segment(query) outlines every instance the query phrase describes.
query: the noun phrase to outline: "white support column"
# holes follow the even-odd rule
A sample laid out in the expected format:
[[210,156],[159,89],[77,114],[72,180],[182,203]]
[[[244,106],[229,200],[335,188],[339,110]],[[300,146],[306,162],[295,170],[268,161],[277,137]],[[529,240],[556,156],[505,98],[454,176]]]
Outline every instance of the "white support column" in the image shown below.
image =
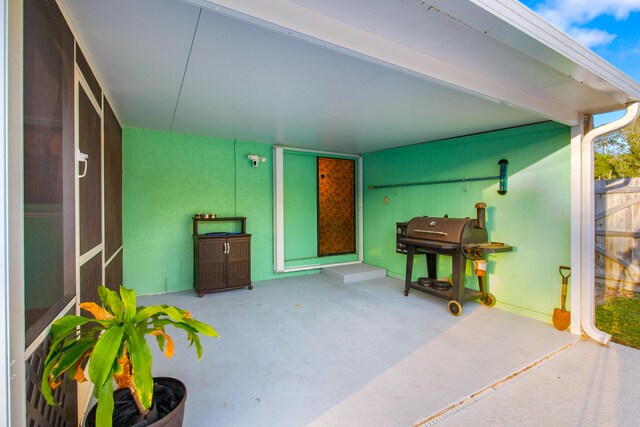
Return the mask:
[[8,304],[8,311],[4,311],[3,316],[8,315],[8,330],[4,331],[10,335],[7,343],[10,366],[8,386],[9,407],[5,415],[9,420],[7,424],[13,427],[23,427],[26,421],[25,376],[24,356],[25,344],[24,313],[24,258],[23,254],[24,242],[23,232],[24,228],[23,213],[23,2],[19,0],[10,0],[3,3],[3,68],[7,73],[2,77],[5,94],[3,98],[5,111],[2,120],[6,120],[6,128],[3,133],[2,152],[7,157],[3,159],[3,175],[6,179],[6,198],[3,199],[6,217],[3,222],[3,242],[6,253],[5,259],[7,270],[3,276],[3,291]]
[[[2,102],[0,106],[0,216],[2,220],[0,227],[0,238],[2,242],[0,249],[0,275],[1,279],[0,306],[0,342],[9,343],[10,332],[9,301],[9,277],[8,272],[9,268],[8,256],[9,252],[8,237],[8,184],[7,180],[8,164],[8,147],[7,74],[6,65],[8,61],[7,42],[8,37],[6,1],[0,9],[0,30],[2,58],[2,66],[0,66],[0,98]],[[11,374],[9,346],[5,345],[0,353],[0,408],[0,425],[10,425],[10,378]]]
[[582,158],[581,147],[584,134],[584,128],[580,119],[581,124],[571,128],[571,143],[570,147],[571,153],[571,221],[570,225],[571,239],[571,274],[570,283],[571,297],[570,301],[571,321],[570,332],[580,336],[582,332],[581,323],[581,291],[582,273],[581,269],[582,249],[581,229],[582,223],[581,211],[582,201]]
[[274,183],[274,270],[276,273],[284,271],[284,182],[283,170],[284,166],[283,147],[274,147],[273,151]]

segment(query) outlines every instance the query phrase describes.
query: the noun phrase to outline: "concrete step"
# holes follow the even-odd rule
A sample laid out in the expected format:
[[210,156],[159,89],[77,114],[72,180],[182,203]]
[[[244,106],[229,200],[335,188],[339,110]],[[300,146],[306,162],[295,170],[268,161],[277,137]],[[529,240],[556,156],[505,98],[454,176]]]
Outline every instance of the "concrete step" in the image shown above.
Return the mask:
[[386,277],[386,270],[381,268],[376,267],[362,263],[358,264],[353,264],[333,267],[321,268],[320,273],[326,275],[341,283],[350,283],[373,279]]

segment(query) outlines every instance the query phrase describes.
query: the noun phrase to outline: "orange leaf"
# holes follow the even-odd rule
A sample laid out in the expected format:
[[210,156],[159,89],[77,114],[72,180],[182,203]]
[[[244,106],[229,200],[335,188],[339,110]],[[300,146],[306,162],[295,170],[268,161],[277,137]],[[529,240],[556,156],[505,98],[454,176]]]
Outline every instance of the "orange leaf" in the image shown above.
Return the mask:
[[82,367],[82,365],[84,361],[91,353],[91,351],[87,351],[78,361],[76,364],[76,371],[73,379],[80,383],[85,382],[86,378],[84,374],[84,370]]
[[154,336],[162,335],[166,340],[165,347],[165,354],[166,358],[169,358],[173,356],[174,352],[174,343],[171,337],[160,329],[157,329],[149,333]]
[[86,378],[84,374],[84,370],[80,364],[78,364],[76,368],[76,372],[73,379],[78,382],[81,383],[86,381]]
[[165,334],[164,335],[167,341],[166,343],[165,350],[165,354],[166,358],[169,358],[173,356],[174,352],[174,343],[172,339],[169,335]]
[[93,302],[80,303],[80,307],[85,310],[90,312],[98,320],[105,320],[114,319],[114,316],[104,309]]
[[49,384],[52,390],[54,390],[60,385],[62,381],[60,381],[56,383],[54,377],[50,375],[49,378]]
[[132,367],[129,355],[127,350],[125,349],[121,358],[118,359],[118,363],[122,366],[122,374],[114,374],[114,378],[119,388],[127,388],[131,387],[134,383],[132,372]]

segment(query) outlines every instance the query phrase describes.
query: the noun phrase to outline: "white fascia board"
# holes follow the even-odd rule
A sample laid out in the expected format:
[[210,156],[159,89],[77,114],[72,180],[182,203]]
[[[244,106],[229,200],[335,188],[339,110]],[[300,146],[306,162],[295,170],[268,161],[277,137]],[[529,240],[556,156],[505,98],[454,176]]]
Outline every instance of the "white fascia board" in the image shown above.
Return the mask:
[[[550,63],[541,53],[540,49],[528,48],[521,38],[512,36],[514,31],[522,33],[540,43],[556,54],[600,78],[620,92],[616,94],[619,102],[623,104],[640,100],[640,84],[587,48],[557,27],[519,2],[512,0],[468,0],[496,17],[487,28],[495,39],[515,49],[564,74],[570,75],[569,70],[555,67],[557,64]],[[505,24],[513,28],[511,32],[503,33]],[[474,14],[470,14],[466,19],[474,21]],[[478,22],[467,22],[477,28]],[[479,15],[475,12],[476,20]]]
[[398,71],[407,72],[430,81],[486,99],[533,113],[543,118],[574,126],[578,112],[540,97],[460,67],[452,65],[437,58],[396,43],[374,34],[352,26],[338,20],[285,0],[248,0],[241,2],[234,0],[182,0],[190,3],[257,25],[327,48],[385,66]]

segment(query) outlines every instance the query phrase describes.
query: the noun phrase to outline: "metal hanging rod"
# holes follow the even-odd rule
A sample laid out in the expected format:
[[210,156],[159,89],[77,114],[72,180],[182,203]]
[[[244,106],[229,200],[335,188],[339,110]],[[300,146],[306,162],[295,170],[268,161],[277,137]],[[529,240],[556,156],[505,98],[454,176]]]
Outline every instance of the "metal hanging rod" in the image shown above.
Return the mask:
[[386,185],[368,186],[369,190],[384,188],[392,188],[413,186],[430,185],[454,183],[462,182],[463,183],[478,181],[497,180],[499,181],[499,186],[498,193],[502,195],[506,194],[507,190],[507,168],[508,162],[506,159],[502,159],[498,162],[499,168],[499,175],[482,177],[454,179],[445,180],[429,181],[408,183],[390,184]]

